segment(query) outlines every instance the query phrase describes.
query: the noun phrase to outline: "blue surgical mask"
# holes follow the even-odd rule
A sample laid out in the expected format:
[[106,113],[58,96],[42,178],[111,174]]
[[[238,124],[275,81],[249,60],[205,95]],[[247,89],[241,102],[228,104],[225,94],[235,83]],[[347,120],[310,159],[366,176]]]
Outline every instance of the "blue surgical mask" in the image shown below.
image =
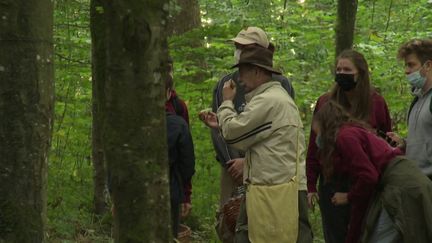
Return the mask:
[[319,149],[323,148],[322,147],[322,144],[321,135],[317,135],[315,141],[316,144]]
[[407,79],[410,85],[416,89],[422,89],[424,86],[426,82],[427,78],[421,75],[420,71],[424,68],[427,62],[425,62],[420,69],[408,75],[407,74]]
[[425,85],[426,79],[426,77],[424,77],[420,74],[420,70],[417,71],[412,73],[408,75],[407,74],[407,79],[410,85],[414,87],[415,88],[421,89]]

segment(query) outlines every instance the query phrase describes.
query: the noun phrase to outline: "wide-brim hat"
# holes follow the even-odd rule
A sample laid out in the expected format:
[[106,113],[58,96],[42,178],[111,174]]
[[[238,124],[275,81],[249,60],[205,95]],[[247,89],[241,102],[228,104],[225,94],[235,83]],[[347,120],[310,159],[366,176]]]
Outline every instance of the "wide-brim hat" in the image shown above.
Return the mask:
[[248,27],[247,29],[241,30],[235,38],[231,39],[231,41],[233,41],[242,45],[246,45],[257,44],[267,49],[269,45],[269,41],[266,34],[261,28],[255,27]]
[[258,46],[246,46],[246,47],[242,49],[239,62],[235,65],[230,68],[234,68],[238,67],[243,64],[249,64],[257,66],[276,74],[281,74],[281,72],[273,68],[273,52],[265,48]]

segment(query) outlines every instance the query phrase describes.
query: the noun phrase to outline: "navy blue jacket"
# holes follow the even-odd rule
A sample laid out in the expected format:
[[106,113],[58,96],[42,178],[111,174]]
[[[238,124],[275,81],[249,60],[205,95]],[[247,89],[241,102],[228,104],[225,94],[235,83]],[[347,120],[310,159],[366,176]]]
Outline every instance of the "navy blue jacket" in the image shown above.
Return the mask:
[[187,124],[183,118],[168,111],[166,117],[168,150],[170,170],[170,186],[171,200],[180,203],[184,195],[183,190],[185,183],[189,181],[195,172],[195,160],[193,143],[191,135]]

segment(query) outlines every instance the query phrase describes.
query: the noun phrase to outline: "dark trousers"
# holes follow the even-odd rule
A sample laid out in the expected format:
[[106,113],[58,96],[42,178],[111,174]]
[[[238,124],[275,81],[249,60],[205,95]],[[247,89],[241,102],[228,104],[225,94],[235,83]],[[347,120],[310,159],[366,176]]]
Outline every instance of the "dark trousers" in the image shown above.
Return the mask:
[[177,238],[179,228],[180,220],[180,204],[178,200],[171,200],[171,215],[172,231],[174,238]]
[[313,241],[313,234],[311,226],[308,218],[309,214],[308,210],[307,191],[299,191],[298,195],[299,199],[299,231],[298,236],[297,243],[312,243]]
[[[307,191],[298,191],[299,205],[299,229],[297,243],[313,243],[313,235],[310,223],[309,224],[308,214]],[[234,243],[249,243],[248,234],[247,222],[246,205],[245,201],[243,201],[240,207],[240,211],[236,227],[236,233]]]
[[319,204],[322,218],[322,222],[325,242],[328,243],[344,243],[347,233],[349,221],[350,209],[350,205],[336,206],[331,202],[331,198],[332,198],[335,192],[347,192],[349,187],[349,183],[347,179],[343,178],[334,178],[325,184],[323,179],[320,179],[319,188]]

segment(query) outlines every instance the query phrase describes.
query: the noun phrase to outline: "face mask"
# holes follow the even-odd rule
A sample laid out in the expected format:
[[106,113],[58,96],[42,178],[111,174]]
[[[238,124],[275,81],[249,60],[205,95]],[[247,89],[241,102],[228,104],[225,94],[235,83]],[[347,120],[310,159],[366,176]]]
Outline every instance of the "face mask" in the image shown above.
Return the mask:
[[235,64],[237,64],[239,62],[241,53],[241,49],[236,49],[234,53]]
[[315,141],[316,144],[319,149],[323,148],[322,147],[321,135],[317,135]]
[[422,76],[420,72],[424,67],[426,65],[426,61],[419,70],[408,75],[407,74],[407,79],[410,85],[415,89],[422,89],[424,86],[427,80],[427,78]]
[[426,77],[424,77],[420,74],[420,70],[417,71],[412,73],[408,75],[407,74],[407,79],[409,83],[412,87],[420,89],[424,86],[426,81]]
[[349,91],[355,88],[356,84],[355,80],[354,79],[354,74],[350,74],[338,73],[335,77],[335,82],[345,91]]

